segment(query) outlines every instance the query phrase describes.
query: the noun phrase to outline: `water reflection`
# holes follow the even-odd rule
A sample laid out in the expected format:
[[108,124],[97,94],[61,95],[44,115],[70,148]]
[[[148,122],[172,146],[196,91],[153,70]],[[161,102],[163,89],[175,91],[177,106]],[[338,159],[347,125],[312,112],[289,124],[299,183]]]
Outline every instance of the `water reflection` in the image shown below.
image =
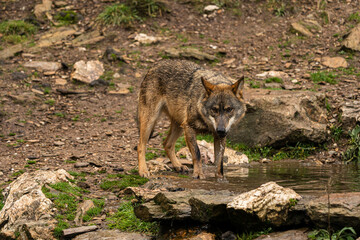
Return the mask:
[[342,192],[360,191],[360,171],[358,165],[353,164],[345,165],[317,165],[304,162],[294,161],[281,161],[264,164],[256,164],[245,168],[236,166],[226,168],[226,176],[229,183],[218,183],[211,176],[214,172],[214,168],[210,167],[205,168],[208,176],[206,180],[194,180],[190,178],[175,179],[176,185],[188,188],[201,188],[209,190],[223,190],[227,189],[238,193],[251,190],[258,187],[262,184],[273,180],[283,187],[290,187],[300,194],[305,195],[324,195],[330,176],[332,180],[331,188],[331,192],[335,193]]

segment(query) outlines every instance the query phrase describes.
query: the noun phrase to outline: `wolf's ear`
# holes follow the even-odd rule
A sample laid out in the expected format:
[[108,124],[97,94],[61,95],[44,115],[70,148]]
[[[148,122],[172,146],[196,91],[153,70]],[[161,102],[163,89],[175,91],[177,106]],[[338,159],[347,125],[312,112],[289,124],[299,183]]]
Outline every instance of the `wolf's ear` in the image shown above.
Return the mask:
[[242,96],[242,92],[244,85],[244,76],[242,76],[237,82],[231,85],[232,90],[235,95],[238,96]]
[[214,85],[209,82],[203,77],[201,77],[201,79],[203,86],[204,86],[207,93],[209,95],[211,94],[215,87],[215,85]]

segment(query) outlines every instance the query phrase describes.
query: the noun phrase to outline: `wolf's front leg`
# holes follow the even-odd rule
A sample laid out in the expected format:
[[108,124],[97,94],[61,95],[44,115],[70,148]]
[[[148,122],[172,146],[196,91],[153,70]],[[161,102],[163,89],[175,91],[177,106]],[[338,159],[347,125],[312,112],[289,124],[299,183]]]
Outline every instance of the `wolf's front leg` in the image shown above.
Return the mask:
[[202,169],[201,156],[199,148],[196,141],[196,132],[191,128],[187,126],[187,127],[184,128],[185,138],[187,145],[191,153],[193,161],[193,170],[194,168],[193,174],[193,178],[205,179],[205,175],[203,173]]
[[224,174],[223,163],[224,154],[226,143],[226,137],[220,138],[218,136],[214,136],[214,147],[215,163],[217,168],[216,171],[215,176],[218,182],[221,182],[226,181]]

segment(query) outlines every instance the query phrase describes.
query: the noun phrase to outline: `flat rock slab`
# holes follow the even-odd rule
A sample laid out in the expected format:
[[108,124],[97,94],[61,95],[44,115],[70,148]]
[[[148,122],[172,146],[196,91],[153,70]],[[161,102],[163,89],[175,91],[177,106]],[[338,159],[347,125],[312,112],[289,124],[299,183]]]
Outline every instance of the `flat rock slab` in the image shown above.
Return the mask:
[[247,89],[243,92],[246,103],[247,111],[244,118],[240,121],[238,125],[232,127],[229,137],[233,142],[242,143],[248,146],[273,146],[280,147],[286,144],[295,144],[298,142],[307,142],[322,143],[328,139],[327,126],[327,112],[325,108],[325,94],[305,91],[272,90],[260,89]]
[[309,202],[306,206],[308,215],[312,221],[317,227],[322,228],[326,228],[328,224],[328,213],[330,207],[330,220],[332,228],[337,229],[341,229],[344,227],[353,227],[357,233],[360,231],[360,192],[353,192],[351,193],[335,193],[329,195],[329,204],[328,201],[328,196],[326,195],[320,197]]
[[153,239],[149,236],[147,236],[143,234],[137,233],[133,233],[121,232],[118,230],[98,230],[100,231],[91,232],[83,234],[77,236],[72,240],[88,240],[97,239],[102,240],[100,239],[113,240],[120,240],[118,239],[125,240],[148,240]]
[[72,73],[71,78],[86,83],[90,84],[92,82],[98,79],[104,73],[104,69],[103,65],[99,60],[86,62],[82,60],[75,63],[74,66],[75,71]]
[[343,130],[347,131],[352,129],[357,125],[355,124],[360,122],[360,101],[353,100],[353,101],[348,100],[342,105],[340,109],[342,113],[341,115],[342,119],[342,126]]
[[62,68],[62,64],[58,62],[53,62],[35,61],[29,61],[31,62],[26,62],[23,67],[34,68],[40,71],[56,71]]

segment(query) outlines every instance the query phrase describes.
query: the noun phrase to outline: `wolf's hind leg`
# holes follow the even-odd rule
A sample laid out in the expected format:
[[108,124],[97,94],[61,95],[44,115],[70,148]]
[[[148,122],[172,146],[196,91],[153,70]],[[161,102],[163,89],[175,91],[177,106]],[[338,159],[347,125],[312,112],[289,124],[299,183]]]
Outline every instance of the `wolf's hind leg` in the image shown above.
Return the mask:
[[171,121],[171,124],[169,133],[165,141],[164,142],[164,148],[166,152],[166,153],[170,160],[173,166],[177,172],[187,172],[188,168],[180,163],[175,154],[175,146],[176,140],[180,137],[182,133],[182,129],[175,121]]
[[139,141],[137,150],[138,152],[138,159],[139,175],[143,177],[149,177],[150,174],[146,165],[145,152],[146,154],[146,145],[157,120],[161,112],[162,105],[159,101],[157,104],[151,105],[145,105],[140,102],[138,111],[139,129]]

